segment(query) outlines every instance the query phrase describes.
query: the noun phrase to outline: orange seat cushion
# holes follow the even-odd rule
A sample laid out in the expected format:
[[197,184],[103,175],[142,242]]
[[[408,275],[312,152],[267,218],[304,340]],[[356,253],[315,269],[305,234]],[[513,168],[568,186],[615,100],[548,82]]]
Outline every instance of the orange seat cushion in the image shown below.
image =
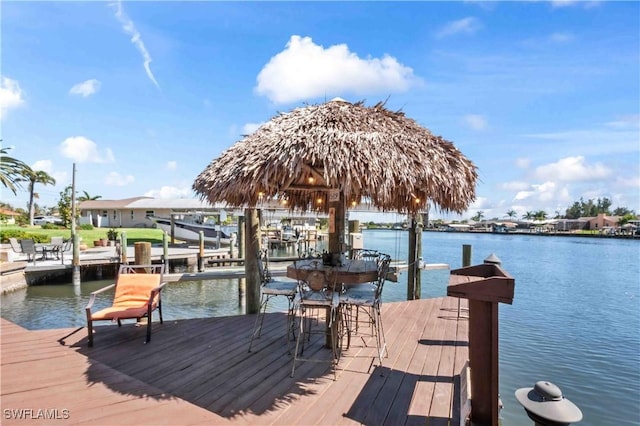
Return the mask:
[[[92,320],[113,320],[120,319],[139,318],[147,314],[147,306],[151,292],[155,288],[160,285],[160,274],[121,274],[117,280],[115,291],[114,300],[112,306],[101,310],[91,315]],[[152,306],[152,310],[156,309],[158,301],[158,297],[156,297]]]

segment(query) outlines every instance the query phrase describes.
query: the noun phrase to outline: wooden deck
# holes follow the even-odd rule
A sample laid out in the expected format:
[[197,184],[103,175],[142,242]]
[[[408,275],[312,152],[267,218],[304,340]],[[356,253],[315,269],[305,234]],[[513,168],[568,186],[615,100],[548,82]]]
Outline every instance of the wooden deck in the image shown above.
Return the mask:
[[[86,329],[27,331],[5,320],[1,321],[1,394],[2,424],[52,424],[167,425],[216,424],[285,425],[289,424],[448,425],[458,409],[459,374],[468,358],[468,319],[457,317],[457,298],[439,298],[406,302],[384,303],[383,318],[390,353],[381,367],[374,363],[374,350],[358,337],[340,359],[336,381],[328,364],[300,363],[294,377],[290,377],[292,359],[284,337],[284,313],[267,314],[262,335],[251,353],[247,352],[250,334],[255,319],[254,315],[171,321],[154,325],[152,342],[143,345],[145,328],[132,325],[96,327],[94,348],[86,348]],[[329,351],[322,346],[321,335],[305,351],[305,355],[328,356]]]

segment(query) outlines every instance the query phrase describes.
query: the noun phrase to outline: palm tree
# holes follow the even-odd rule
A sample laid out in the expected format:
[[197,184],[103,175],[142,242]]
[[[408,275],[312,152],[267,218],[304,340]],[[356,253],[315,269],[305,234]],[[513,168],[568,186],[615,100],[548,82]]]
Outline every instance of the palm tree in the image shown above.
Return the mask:
[[535,218],[535,213],[531,211],[527,211],[522,217],[523,219],[528,220],[533,220],[531,219]]
[[31,170],[29,166],[23,162],[7,155],[9,148],[0,148],[0,181],[4,186],[10,190],[16,195],[18,189],[22,189],[20,183],[26,171],[30,171]]
[[79,201],[83,201],[96,200],[101,198],[103,197],[99,195],[95,196],[90,196],[88,192],[87,191],[83,191],[83,195],[80,196],[76,199]]
[[475,216],[474,215],[471,219],[477,222],[481,222],[484,217],[484,212],[482,211],[478,211]]
[[506,216],[510,218],[511,219],[515,218],[517,216],[517,212],[515,210],[511,209],[512,210],[507,211]]
[[39,198],[39,195],[35,191],[35,184],[40,183],[44,185],[49,185],[47,184],[55,185],[56,182],[54,178],[44,171],[33,171],[30,167],[29,170],[24,172],[23,176],[20,180],[28,182],[29,198],[29,222],[30,226],[33,226],[35,211],[34,198]]
[[534,213],[534,216],[536,220],[543,221],[548,217],[547,213],[543,210],[539,210]]

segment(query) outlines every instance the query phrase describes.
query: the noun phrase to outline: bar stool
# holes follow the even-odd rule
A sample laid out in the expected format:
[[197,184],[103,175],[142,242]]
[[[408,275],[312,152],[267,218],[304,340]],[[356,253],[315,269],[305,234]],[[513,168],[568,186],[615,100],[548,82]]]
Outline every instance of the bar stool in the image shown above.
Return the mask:
[[294,305],[294,299],[296,295],[298,285],[297,281],[287,281],[273,280],[269,271],[268,260],[268,249],[261,249],[258,255],[259,259],[258,263],[261,281],[261,300],[260,309],[255,321],[248,352],[251,352],[254,338],[260,338],[265,315],[269,301],[274,297],[283,296],[287,298],[288,304],[286,327],[287,350],[290,352],[289,345],[289,333],[291,333],[293,339],[295,339],[294,320],[295,316]]

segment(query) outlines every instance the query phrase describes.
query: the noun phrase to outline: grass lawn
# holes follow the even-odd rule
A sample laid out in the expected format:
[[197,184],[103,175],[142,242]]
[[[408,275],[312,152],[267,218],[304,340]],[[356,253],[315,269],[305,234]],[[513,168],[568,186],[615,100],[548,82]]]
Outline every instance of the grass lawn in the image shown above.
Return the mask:
[[[57,229],[43,229],[39,226],[25,227],[14,225],[2,225],[0,228],[0,237],[3,243],[8,243],[8,237],[25,238],[32,238],[38,242],[49,242],[52,236],[61,236],[66,239],[71,237],[71,233],[70,229],[61,228]],[[127,245],[131,245],[136,242],[145,241],[150,242],[153,244],[162,243],[163,239],[163,231],[159,229],[149,228],[114,228],[118,233],[118,240],[123,231],[127,237]],[[91,230],[84,230],[78,229],[78,233],[83,243],[90,247],[94,247],[94,241],[102,239],[107,239],[107,233],[110,228],[95,228]]]

